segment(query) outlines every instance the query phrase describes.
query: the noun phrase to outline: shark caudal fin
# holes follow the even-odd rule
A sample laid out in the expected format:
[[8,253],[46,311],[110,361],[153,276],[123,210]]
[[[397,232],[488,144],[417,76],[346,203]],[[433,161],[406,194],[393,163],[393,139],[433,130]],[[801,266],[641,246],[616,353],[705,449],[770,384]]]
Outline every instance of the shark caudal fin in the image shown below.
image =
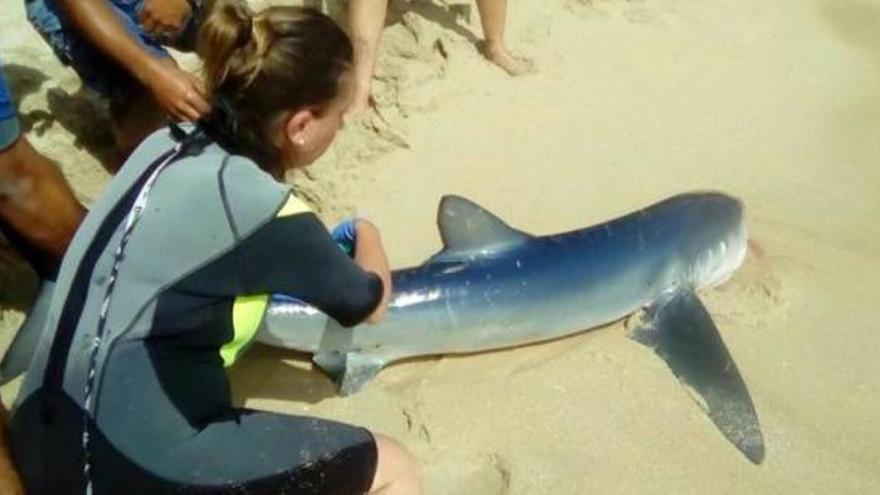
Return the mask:
[[429,262],[461,261],[484,256],[490,256],[520,244],[533,236],[511,227],[499,218],[478,205],[460,196],[448,195],[443,197],[438,207],[437,222],[444,248],[430,259]]
[[679,290],[647,307],[646,320],[631,333],[631,338],[653,349],[667,364],[681,382],[701,397],[697,401],[726,438],[730,441],[753,463],[760,464],[765,456],[764,440],[756,412],[746,386],[716,327],[706,309],[692,290]]

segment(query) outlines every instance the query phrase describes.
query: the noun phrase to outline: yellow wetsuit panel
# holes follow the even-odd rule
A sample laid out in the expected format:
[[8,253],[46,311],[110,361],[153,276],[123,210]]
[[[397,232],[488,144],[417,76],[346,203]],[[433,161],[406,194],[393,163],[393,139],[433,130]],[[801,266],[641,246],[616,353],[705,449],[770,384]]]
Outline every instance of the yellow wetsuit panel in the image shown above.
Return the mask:
[[248,346],[255,336],[268,304],[269,295],[257,295],[253,296],[242,296],[235,299],[233,306],[232,317],[234,334],[233,339],[222,346],[220,352],[225,367],[232,366],[238,358]]
[[[234,335],[232,340],[221,347],[220,353],[225,367],[231,367],[252,341],[255,337],[269,302],[269,295],[238,296],[233,304],[232,317]],[[286,217],[311,211],[305,203],[291,195],[275,217]]]

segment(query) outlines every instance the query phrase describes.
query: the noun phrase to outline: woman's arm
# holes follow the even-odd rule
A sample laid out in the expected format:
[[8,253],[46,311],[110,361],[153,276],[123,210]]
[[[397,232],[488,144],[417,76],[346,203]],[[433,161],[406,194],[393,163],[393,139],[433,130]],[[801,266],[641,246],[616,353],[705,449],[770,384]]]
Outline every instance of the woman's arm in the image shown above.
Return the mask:
[[390,294],[390,277],[376,228],[364,221],[362,226],[353,224],[349,230],[355,250],[354,259],[343,251],[321,221],[297,199],[292,196],[276,217],[249,235],[232,251],[215,262],[210,270],[201,270],[199,277],[190,280],[192,291],[208,292],[222,280],[228,280],[236,295],[255,294],[283,294],[293,297],[313,306],[347,327],[370,321],[376,322],[383,312]]
[[366,271],[378,275],[382,281],[383,293],[379,304],[365,321],[371,324],[376,324],[383,318],[388,306],[393,288],[390,269],[379,231],[373,224],[368,221],[360,219],[356,221],[356,234],[354,262]]

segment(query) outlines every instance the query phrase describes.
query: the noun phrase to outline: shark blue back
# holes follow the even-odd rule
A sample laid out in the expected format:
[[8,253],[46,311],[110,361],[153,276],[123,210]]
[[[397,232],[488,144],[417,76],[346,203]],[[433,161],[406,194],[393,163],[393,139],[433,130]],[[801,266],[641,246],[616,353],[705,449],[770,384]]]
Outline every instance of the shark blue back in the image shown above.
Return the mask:
[[[472,219],[491,215],[467,200],[448,196],[440,207],[439,225],[447,247],[422,266],[394,272],[395,296],[386,322],[363,334],[363,348],[397,342],[397,351],[410,355],[480,351],[541,341],[615,321],[656,299],[662,293],[678,285],[699,286],[710,253],[741,229],[741,209],[737,201],[717,194],[680,196],[613,221],[585,229],[544,237],[533,237],[506,226],[496,218],[477,222]],[[470,231],[472,239],[460,233]]]
[[[276,300],[269,305],[259,339],[266,343],[314,353],[315,362],[339,383],[341,394],[354,393],[388,363],[407,357],[435,354],[468,353],[523,345],[562,337],[613,322],[645,307],[654,315],[673,314],[658,310],[670,301],[692,310],[675,312],[676,318],[648,319],[637,340],[653,348],[682,382],[721,399],[709,401],[709,417],[754,463],[763,457],[763,441],[749,395],[714,326],[693,291],[726,281],[743,260],[747,245],[741,202],[719,193],[697,193],[677,196],[604,224],[560,234],[536,237],[512,228],[495,216],[464,198],[445,196],[438,211],[438,224],[445,248],[421,266],[395,271],[392,303],[384,322],[368,329],[345,329],[300,302]],[[735,402],[740,413],[733,424],[722,416],[719,407]],[[676,332],[683,322],[697,329],[693,333]],[[700,361],[703,349],[715,359]],[[697,352],[679,352],[693,347]]]
[[585,229],[543,237],[534,237],[514,229],[467,199],[451,196],[444,198],[438,212],[438,224],[446,247],[422,266],[394,271],[394,293],[386,320],[365,332],[354,331],[345,338],[328,338],[328,334],[344,332],[316,310],[292,301],[275,301],[269,306],[260,337],[263,342],[315,353],[325,350],[346,353],[368,349],[386,362],[412,356],[490,350],[548,340],[618,320],[655,300],[660,294],[679,286],[698,288],[717,276],[716,267],[724,268],[726,258],[713,255],[722,252],[735,257],[729,272],[738,267],[746,244],[739,201],[717,193],[680,195],[626,216]]

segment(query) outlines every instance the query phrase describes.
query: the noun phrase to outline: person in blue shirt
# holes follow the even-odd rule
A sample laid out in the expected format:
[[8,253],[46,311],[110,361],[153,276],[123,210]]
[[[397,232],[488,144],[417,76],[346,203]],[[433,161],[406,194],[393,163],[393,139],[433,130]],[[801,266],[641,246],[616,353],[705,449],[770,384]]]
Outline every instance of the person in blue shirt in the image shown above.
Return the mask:
[[162,126],[169,117],[179,121],[196,121],[209,110],[202,84],[197,76],[179,67],[169,54],[167,46],[184,51],[192,51],[199,18],[204,9],[202,0],[25,0],[28,19],[53,50],[58,58],[76,71],[85,86],[109,101],[112,131],[120,154],[102,164],[113,173],[125,157],[148,135]]

